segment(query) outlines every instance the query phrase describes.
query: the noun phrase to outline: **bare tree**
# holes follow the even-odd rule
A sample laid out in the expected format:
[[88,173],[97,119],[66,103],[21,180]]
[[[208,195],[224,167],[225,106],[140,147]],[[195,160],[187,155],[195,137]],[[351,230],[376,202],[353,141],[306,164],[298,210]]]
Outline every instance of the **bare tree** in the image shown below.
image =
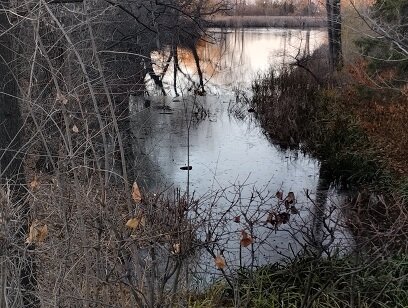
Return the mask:
[[183,261],[192,256],[197,245],[194,235],[197,228],[187,217],[188,210],[195,204],[178,193],[171,198],[164,195],[136,197],[132,185],[136,179],[132,171],[135,167],[129,123],[129,95],[143,94],[145,90],[144,80],[146,73],[154,74],[151,52],[171,45],[173,49],[187,42],[193,47],[204,31],[202,17],[221,8],[222,2],[209,4],[205,1],[81,1],[73,0],[27,1],[2,1],[0,11],[0,125],[0,173],[1,177],[0,200],[0,269],[1,284],[0,307],[72,306],[118,306],[159,307],[178,300],[177,295],[183,287],[182,277],[189,265]]

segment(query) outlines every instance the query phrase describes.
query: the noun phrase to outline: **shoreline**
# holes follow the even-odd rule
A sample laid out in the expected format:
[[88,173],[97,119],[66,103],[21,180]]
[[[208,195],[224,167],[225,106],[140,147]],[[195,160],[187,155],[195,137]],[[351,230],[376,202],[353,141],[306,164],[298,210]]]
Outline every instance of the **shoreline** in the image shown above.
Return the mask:
[[252,28],[321,28],[326,26],[326,18],[319,16],[217,16],[212,19],[208,21],[208,27],[231,28],[243,27]]

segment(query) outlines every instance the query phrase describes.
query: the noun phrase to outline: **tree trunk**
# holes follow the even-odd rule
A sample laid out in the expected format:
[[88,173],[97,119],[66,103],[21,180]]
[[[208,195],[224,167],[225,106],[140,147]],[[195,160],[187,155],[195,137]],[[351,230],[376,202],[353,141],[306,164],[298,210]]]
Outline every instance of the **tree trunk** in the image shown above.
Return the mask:
[[201,95],[204,95],[205,93],[205,89],[203,79],[203,75],[200,64],[200,59],[197,50],[196,46],[192,43],[190,46],[195,62],[199,78],[200,90],[196,91]]
[[[17,299],[21,306],[26,307],[38,307],[38,301],[33,292],[35,288],[35,281],[34,277],[35,273],[33,258],[33,246],[25,248],[24,241],[27,235],[28,225],[29,205],[27,201],[26,184],[23,165],[23,155],[21,147],[22,121],[19,105],[17,98],[17,81],[15,80],[11,65],[13,62],[13,45],[12,26],[9,22],[6,13],[10,7],[9,1],[2,1],[0,5],[0,51],[0,166],[0,183],[9,185],[11,192],[12,204],[18,206],[18,213],[19,227],[16,234],[18,238],[8,240],[16,241],[13,246],[18,248],[8,252],[13,260],[12,269],[5,269],[8,271],[20,271],[10,273],[13,277],[20,276],[20,281],[22,300]],[[3,289],[1,294],[6,294]],[[7,254],[7,251],[1,251]],[[5,297],[5,301],[9,300]]]
[[[24,174],[22,164],[22,154],[19,153],[20,147],[21,116],[17,99],[17,86],[10,67],[9,66],[13,59],[12,44],[12,37],[10,32],[4,32],[0,37],[0,101],[0,174],[3,183],[10,180],[14,184],[21,184],[24,180]],[[6,14],[2,12],[6,9],[7,2],[1,7],[0,18],[0,32],[9,30],[11,26],[8,21]]]
[[179,62],[178,56],[177,43],[176,45],[173,41],[172,45],[173,59],[173,75],[174,83],[173,85],[175,93],[175,96],[178,96],[177,85],[177,74]]
[[341,69],[343,63],[342,56],[341,28],[341,4],[340,0],[326,0],[327,20],[328,33],[329,49],[329,59],[332,70],[337,70]]

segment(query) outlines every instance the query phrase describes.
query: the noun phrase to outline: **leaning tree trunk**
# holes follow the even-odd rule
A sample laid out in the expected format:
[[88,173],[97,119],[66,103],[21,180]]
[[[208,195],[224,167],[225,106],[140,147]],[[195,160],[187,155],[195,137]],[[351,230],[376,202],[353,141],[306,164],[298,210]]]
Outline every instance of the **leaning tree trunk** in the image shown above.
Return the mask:
[[[14,59],[12,28],[7,15],[10,5],[10,1],[1,1],[0,6],[0,183],[7,186],[10,192],[10,204],[15,207],[12,212],[18,222],[17,228],[14,233],[15,237],[3,239],[2,242],[12,241],[14,245],[5,245],[0,248],[0,255],[2,260],[7,259],[6,266],[2,266],[2,276],[7,278],[3,288],[9,289],[9,283],[20,285],[21,299],[19,295],[5,290],[1,290],[2,303],[6,305],[9,295],[22,307],[38,307],[38,302],[33,292],[35,288],[34,269],[32,246],[26,248],[24,241],[27,235],[28,225],[29,205],[27,201],[26,184],[23,165],[23,155],[21,146],[22,120],[17,97],[17,82],[14,77],[12,64]],[[19,282],[12,278],[19,277]]]

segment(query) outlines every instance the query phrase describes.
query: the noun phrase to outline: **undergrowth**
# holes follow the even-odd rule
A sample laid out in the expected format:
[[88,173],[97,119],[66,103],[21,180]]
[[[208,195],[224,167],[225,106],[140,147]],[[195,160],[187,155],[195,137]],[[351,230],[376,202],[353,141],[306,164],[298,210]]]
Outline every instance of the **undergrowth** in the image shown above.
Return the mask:
[[363,256],[339,257],[324,259],[319,259],[303,257],[286,264],[275,264],[262,267],[256,271],[250,279],[241,275],[236,277],[240,285],[239,296],[233,294],[219,284],[209,291],[206,299],[190,299],[190,307],[254,307],[258,308],[265,307],[322,307],[408,307],[408,259],[406,255],[399,255],[388,259],[377,257]]
[[[356,76],[345,72],[329,73],[327,61],[324,56],[325,50],[322,48],[312,55],[298,60],[293,65],[278,72],[272,69],[265,75],[260,77],[253,82],[254,95],[251,105],[256,111],[262,127],[270,138],[284,147],[299,148],[321,160],[320,173],[325,179],[342,183],[355,195],[347,204],[350,226],[355,235],[371,239],[376,249],[399,251],[406,251],[406,237],[400,226],[408,226],[407,204],[408,188],[407,166],[406,157],[408,149],[405,145],[408,134],[406,123],[407,108],[400,102],[404,99],[397,94],[390,95],[388,90],[370,88],[366,91],[362,91],[363,86]],[[318,78],[313,72],[319,72]]]
[[[312,55],[297,60],[294,64],[277,72],[273,67],[264,75],[257,78],[253,83],[254,96],[250,106],[257,112],[258,118],[266,134],[274,142],[285,148],[300,148],[306,152],[320,159],[325,168],[326,175],[330,175],[330,180],[343,180],[349,184],[369,185],[379,190],[392,190],[405,178],[397,175],[403,170],[395,170],[390,167],[393,159],[398,160],[397,154],[402,155],[401,150],[392,157],[390,153],[397,148],[398,144],[389,149],[384,153],[379,148],[380,138],[369,134],[373,129],[368,129],[365,124],[370,120],[363,118],[366,109],[371,107],[362,105],[360,101],[368,101],[367,95],[372,98],[379,93],[371,90],[360,95],[358,89],[358,85],[350,84],[344,87],[342,76],[334,76],[329,73],[327,60],[324,55],[326,48],[321,48]],[[370,114],[373,123],[378,122],[374,115]],[[385,123],[377,126],[385,127]],[[401,121],[400,126],[405,124]]]

